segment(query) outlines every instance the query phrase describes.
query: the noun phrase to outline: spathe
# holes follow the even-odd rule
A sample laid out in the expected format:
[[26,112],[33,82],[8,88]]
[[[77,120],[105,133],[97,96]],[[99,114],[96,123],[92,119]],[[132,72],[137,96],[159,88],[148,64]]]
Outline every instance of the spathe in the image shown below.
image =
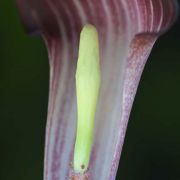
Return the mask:
[[115,179],[127,125],[131,108],[137,88],[142,71],[152,47],[159,35],[166,31],[174,21],[176,16],[176,1],[170,0],[107,0],[90,0],[92,1],[85,0],[81,1],[73,0],[16,0],[24,23],[29,33],[38,32],[42,36],[48,49],[50,66],[50,89],[49,96],[48,117],[46,135],[44,180],[64,180],[74,176],[71,167],[74,145],[76,125],[76,108],[75,85],[75,73],[80,31],[84,24],[89,23],[95,25],[99,33],[100,42],[101,64],[102,81],[101,85],[100,96],[95,122],[94,143],[89,169],[87,173],[88,179],[97,180],[108,180]]

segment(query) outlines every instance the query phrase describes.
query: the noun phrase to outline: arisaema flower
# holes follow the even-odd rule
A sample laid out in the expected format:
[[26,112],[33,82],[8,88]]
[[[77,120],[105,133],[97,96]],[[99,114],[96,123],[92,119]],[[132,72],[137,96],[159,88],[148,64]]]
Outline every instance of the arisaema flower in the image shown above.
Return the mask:
[[[93,180],[111,180],[115,179],[129,117],[134,98],[143,69],[149,54],[157,38],[169,28],[175,20],[177,12],[176,4],[176,0],[16,0],[21,15],[27,31],[32,34],[39,34],[43,39],[48,50],[50,69],[50,76],[49,99],[45,150],[44,173],[44,180],[62,180],[71,179],[78,180],[82,179]],[[85,164],[87,171],[78,172],[73,168],[74,152],[76,139],[77,115],[77,104],[76,99],[75,76],[79,48],[80,32],[86,24],[92,24],[98,32],[100,60],[100,66],[101,80],[99,94],[92,133],[93,137],[92,146],[90,150],[89,162]],[[90,58],[94,57],[90,55]]]

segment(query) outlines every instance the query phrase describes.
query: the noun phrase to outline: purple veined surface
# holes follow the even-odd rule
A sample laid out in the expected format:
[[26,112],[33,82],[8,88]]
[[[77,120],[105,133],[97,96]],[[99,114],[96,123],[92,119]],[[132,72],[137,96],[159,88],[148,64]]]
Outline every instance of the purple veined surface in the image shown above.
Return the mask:
[[[93,0],[85,0],[81,1],[75,0],[16,0],[24,24],[28,33],[39,33],[44,40],[48,50],[50,69],[50,76],[49,99],[47,123],[44,168],[44,180],[88,179],[91,180],[113,180],[115,179],[125,134],[130,113],[134,98],[143,69],[149,54],[158,36],[165,32],[173,23],[177,14],[177,5],[175,0]],[[73,154],[76,126],[76,106],[75,83],[75,75],[80,31],[85,23],[90,23],[96,26],[99,34],[100,44],[101,74],[101,83],[100,94],[95,121],[94,138],[94,142],[89,167],[87,173],[81,176],[73,172],[71,165],[73,158]]]

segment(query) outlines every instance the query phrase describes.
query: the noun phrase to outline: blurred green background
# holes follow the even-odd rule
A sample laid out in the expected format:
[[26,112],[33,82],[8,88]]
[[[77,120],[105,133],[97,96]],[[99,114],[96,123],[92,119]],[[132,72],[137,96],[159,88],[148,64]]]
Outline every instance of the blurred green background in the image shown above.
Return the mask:
[[[46,49],[41,39],[36,37],[31,37],[25,34],[18,14],[16,8],[14,1],[1,0],[0,27],[0,104],[0,180],[43,180],[43,164],[44,140],[48,95],[48,62]],[[134,104],[129,123],[117,178],[119,180],[180,180],[180,20],[169,32],[160,38],[154,47],[144,71]]]

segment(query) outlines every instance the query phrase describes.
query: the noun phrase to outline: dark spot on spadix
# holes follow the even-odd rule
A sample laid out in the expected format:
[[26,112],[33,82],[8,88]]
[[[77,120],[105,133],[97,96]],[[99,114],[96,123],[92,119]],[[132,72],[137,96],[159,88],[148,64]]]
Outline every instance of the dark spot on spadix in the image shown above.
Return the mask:
[[81,168],[84,169],[85,167],[84,163],[83,165],[82,163]]

